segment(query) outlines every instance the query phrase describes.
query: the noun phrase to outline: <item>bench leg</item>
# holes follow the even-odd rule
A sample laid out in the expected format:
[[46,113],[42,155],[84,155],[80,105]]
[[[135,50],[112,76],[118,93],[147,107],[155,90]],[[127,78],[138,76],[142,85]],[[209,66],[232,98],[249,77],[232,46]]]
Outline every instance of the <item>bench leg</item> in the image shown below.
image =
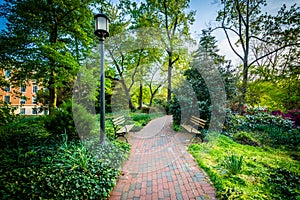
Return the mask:
[[198,134],[194,134],[194,135],[191,139],[190,141],[194,141],[196,139],[200,139],[201,144],[203,141],[202,136]]
[[[121,134],[123,135],[120,134],[118,135],[116,135],[116,139],[119,138],[120,138],[120,141],[123,141],[124,143],[124,139],[126,143],[128,143],[128,139],[126,138],[125,134]],[[123,139],[121,139],[121,138],[122,138]]]

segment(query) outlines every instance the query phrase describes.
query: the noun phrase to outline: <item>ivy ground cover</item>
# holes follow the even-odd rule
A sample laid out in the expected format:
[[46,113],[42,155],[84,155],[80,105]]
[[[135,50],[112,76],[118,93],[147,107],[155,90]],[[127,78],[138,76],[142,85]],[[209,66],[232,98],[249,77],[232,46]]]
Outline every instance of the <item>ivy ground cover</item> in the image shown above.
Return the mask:
[[108,197],[112,189],[115,185],[121,164],[126,158],[129,151],[129,145],[114,140],[105,146],[99,145],[94,145],[91,151],[79,141],[69,141],[67,134],[54,135],[49,133],[43,126],[43,120],[36,118],[26,118],[24,119],[18,119],[5,127],[0,127],[0,146],[0,156],[1,160],[0,165],[0,187],[1,199],[104,199]]

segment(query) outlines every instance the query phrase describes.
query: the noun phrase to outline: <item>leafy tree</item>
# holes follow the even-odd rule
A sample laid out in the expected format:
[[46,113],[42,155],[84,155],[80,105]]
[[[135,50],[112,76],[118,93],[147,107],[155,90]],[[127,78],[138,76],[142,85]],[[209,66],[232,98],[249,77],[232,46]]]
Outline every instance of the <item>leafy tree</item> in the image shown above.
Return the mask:
[[153,14],[147,12],[145,8],[146,4],[142,3],[138,6],[136,2],[122,0],[118,6],[114,6],[115,12],[111,12],[112,19],[112,29],[111,33],[113,37],[111,37],[107,44],[107,49],[111,59],[111,66],[116,70],[115,78],[119,80],[125,93],[125,96],[128,101],[129,107],[132,110],[136,109],[132,100],[132,90],[138,81],[139,83],[139,107],[140,109],[143,101],[143,78],[147,72],[146,66],[154,60],[157,55],[157,50],[149,48],[151,44],[151,36],[148,32],[149,28],[147,28],[150,22],[144,19],[152,15]]
[[[218,12],[217,20],[222,24],[219,28],[223,29],[230,46],[234,53],[240,58],[243,63],[242,72],[242,78],[241,95],[239,107],[240,111],[245,101],[247,90],[247,86],[249,75],[249,69],[258,61],[278,51],[290,46],[299,45],[296,38],[299,38],[299,30],[294,24],[291,26],[287,26],[289,22],[294,22],[297,24],[299,13],[299,8],[293,7],[289,10],[285,10],[285,6],[279,11],[277,16],[265,15],[261,13],[261,7],[267,5],[265,0],[245,0],[241,1],[237,0],[220,0],[224,8]],[[252,46],[251,46],[255,41],[259,41],[267,45],[277,45],[275,48],[258,56],[253,58],[253,54],[251,54]],[[238,51],[237,46],[242,49]],[[237,41],[232,41],[237,37]]]
[[160,1],[156,0],[146,0],[148,7],[158,18],[160,22],[159,24],[155,24],[156,27],[166,33],[166,37],[162,40],[167,54],[168,66],[168,94],[167,98],[169,102],[171,100],[172,84],[172,70],[174,66],[175,62],[179,61],[179,54],[180,53],[176,52],[178,41],[180,36],[189,36],[189,27],[194,21],[195,11],[186,11],[189,7],[190,0],[164,0]]
[[5,17],[8,21],[7,29],[2,31],[0,37],[0,45],[2,46],[0,54],[3,64],[10,68],[12,73],[12,83],[19,85],[21,81],[26,81],[30,79],[35,79],[41,84],[49,90],[49,110],[51,114],[58,104],[58,99],[59,91],[66,87],[70,87],[68,84],[72,81],[77,73],[80,61],[84,58],[86,52],[91,42],[93,32],[91,20],[93,19],[92,13],[89,6],[94,1],[90,0],[81,1],[79,0],[61,1],[55,0],[40,1],[26,0],[22,1],[12,0],[6,0],[1,6],[1,11],[0,16]]
[[146,77],[146,85],[148,86],[150,93],[150,97],[149,106],[151,107],[153,104],[154,97],[157,95],[160,89],[164,84],[166,81],[165,77],[161,74],[163,74],[161,63],[160,62],[155,65],[151,67],[150,67],[148,75]]

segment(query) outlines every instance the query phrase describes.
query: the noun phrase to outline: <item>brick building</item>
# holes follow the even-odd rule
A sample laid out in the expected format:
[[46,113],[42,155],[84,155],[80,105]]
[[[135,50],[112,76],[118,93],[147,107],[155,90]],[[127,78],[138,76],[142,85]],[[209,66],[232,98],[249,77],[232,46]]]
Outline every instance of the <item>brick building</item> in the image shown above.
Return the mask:
[[[38,103],[36,98],[38,90],[43,89],[33,80],[32,80],[28,82],[28,83],[20,85],[20,87],[15,87],[9,84],[7,84],[4,88],[0,88],[0,99],[4,102],[10,103],[12,106],[16,107],[15,114],[28,115],[41,115],[48,114],[47,110],[40,112],[42,104]],[[0,73],[9,83],[10,74],[10,70],[5,70],[1,72]]]

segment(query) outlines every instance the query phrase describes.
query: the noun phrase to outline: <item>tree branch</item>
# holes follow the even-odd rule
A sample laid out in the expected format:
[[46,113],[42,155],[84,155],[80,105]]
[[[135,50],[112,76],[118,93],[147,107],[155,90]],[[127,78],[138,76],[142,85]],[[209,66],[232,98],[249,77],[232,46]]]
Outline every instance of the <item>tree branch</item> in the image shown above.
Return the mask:
[[252,12],[254,12],[257,7],[262,3],[264,2],[262,1],[258,1],[256,5],[249,11],[249,16],[253,15],[252,14]]
[[235,49],[232,44],[228,34],[225,28],[224,30],[227,40],[228,41],[231,48],[238,57],[242,60],[243,60],[243,58]]
[[[226,9],[225,11],[226,6],[224,4],[224,9],[223,14],[224,12],[223,16],[224,14],[222,22],[222,26],[226,36],[227,40],[228,41],[231,48],[238,57],[242,60],[243,60],[242,56],[239,54],[238,53],[233,46],[229,37],[227,30],[225,26],[225,17]],[[238,33],[234,31],[237,35],[238,35]],[[229,30],[231,30],[230,28]]]
[[[239,6],[238,0],[235,0],[236,6],[237,11],[238,9],[238,19],[239,23],[238,26],[239,24],[238,30],[239,28],[239,33],[238,35],[240,39],[242,47],[244,52],[246,52],[246,49],[243,38],[242,37],[243,33],[242,35],[242,20],[244,20],[241,13]],[[244,22],[245,27],[247,27],[246,23]]]
[[300,45],[300,43],[296,43],[294,44],[288,44],[278,48],[272,51],[271,51],[268,53],[260,57],[259,57],[250,63],[249,66],[250,66],[256,62],[258,62],[256,61],[264,58],[274,53],[287,47],[293,46],[297,46]]
[[178,59],[179,61],[179,54],[176,59],[174,59],[171,63],[171,67]]

